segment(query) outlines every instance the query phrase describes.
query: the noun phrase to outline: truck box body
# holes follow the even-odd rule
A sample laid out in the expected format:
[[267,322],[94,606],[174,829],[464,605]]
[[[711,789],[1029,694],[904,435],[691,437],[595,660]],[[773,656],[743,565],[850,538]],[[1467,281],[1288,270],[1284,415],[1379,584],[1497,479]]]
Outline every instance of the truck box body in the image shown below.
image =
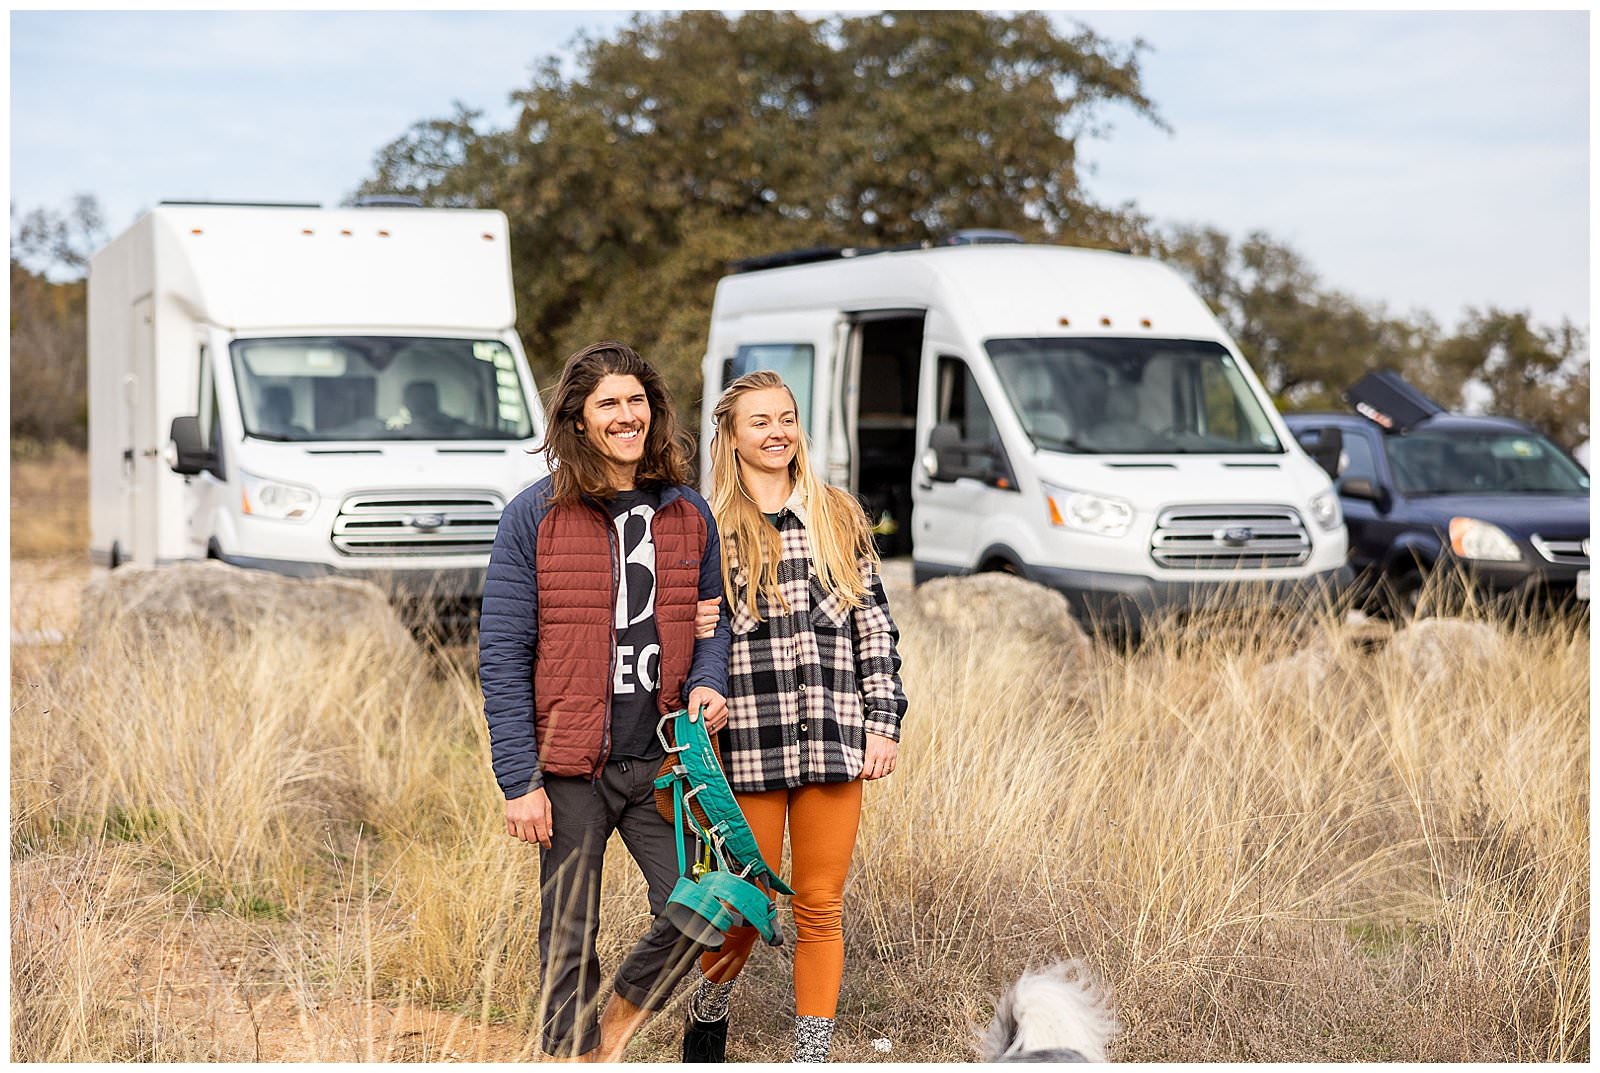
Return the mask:
[[[89,355],[91,555],[100,562],[153,564],[207,557],[299,575],[342,573],[465,596],[478,592],[500,508],[545,471],[528,453],[543,430],[536,392],[516,335],[506,221],[499,211],[164,205],[147,214],[93,257],[89,277]],[[195,416],[215,464],[198,473],[176,473],[169,443],[174,418]]]
[[718,283],[705,360],[702,473],[707,473],[712,408],[723,386],[753,368],[776,368],[796,392],[817,465],[827,480],[856,492],[867,503],[886,553],[911,553],[916,579],[998,568],[1016,572],[1063,590],[1080,614],[1136,623],[1160,607],[1258,592],[1338,586],[1346,576],[1344,533],[1328,478],[1296,444],[1236,346],[1179,274],[1159,263],[1118,253],[1003,243],[880,253],[730,274]]

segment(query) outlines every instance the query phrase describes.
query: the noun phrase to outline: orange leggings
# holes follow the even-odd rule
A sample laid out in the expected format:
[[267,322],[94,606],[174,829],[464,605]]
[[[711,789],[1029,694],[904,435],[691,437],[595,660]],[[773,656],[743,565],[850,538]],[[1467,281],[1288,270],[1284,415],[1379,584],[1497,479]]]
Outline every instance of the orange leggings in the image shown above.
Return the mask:
[[[795,890],[791,903],[797,934],[793,961],[796,1015],[834,1018],[843,970],[842,893],[859,824],[863,785],[860,779],[844,783],[818,783],[785,790],[735,794],[765,860],[776,870],[781,861],[786,817],[788,825],[792,872],[788,884]],[[753,927],[743,926],[731,929],[721,949],[702,954],[701,970],[712,982],[725,982],[737,975],[749,957],[758,934]]]

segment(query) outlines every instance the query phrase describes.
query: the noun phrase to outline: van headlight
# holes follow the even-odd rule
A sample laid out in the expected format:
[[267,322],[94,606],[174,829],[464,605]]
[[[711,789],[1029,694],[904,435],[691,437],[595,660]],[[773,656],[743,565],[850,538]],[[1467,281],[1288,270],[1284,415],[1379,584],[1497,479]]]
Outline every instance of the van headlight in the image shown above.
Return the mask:
[[312,488],[264,479],[241,471],[242,512],[248,516],[283,520],[302,521],[310,517],[318,503],[317,493]]
[[1330,490],[1318,494],[1310,500],[1309,509],[1311,515],[1321,528],[1327,531],[1334,531],[1343,524],[1342,513],[1337,495]]
[[1452,550],[1459,558],[1496,561],[1518,561],[1523,557],[1515,542],[1502,529],[1490,523],[1468,517],[1455,517],[1450,519],[1448,528]]
[[1134,514],[1132,504],[1119,499],[1064,488],[1044,482],[1043,489],[1046,497],[1048,514],[1051,524],[1058,527],[1112,537],[1123,536],[1128,530]]

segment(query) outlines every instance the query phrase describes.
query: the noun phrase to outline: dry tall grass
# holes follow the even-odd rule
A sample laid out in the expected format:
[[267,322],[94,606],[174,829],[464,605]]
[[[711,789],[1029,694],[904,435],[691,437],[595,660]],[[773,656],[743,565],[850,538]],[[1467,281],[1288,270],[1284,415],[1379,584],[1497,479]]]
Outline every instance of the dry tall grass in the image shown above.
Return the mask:
[[[993,621],[941,629],[905,614],[903,644],[911,706],[898,774],[872,786],[846,904],[847,964],[836,1059],[964,1060],[999,988],[1029,962],[1081,955],[1110,981],[1127,1031],[1114,1050],[1120,1059],[1586,1060],[1589,1052],[1588,634],[1573,625],[1432,624],[1378,647],[1335,619],[1293,623],[1265,616],[1225,634],[1163,631],[1130,656],[1101,648],[1071,667]],[[531,1057],[536,1010],[536,855],[504,836],[471,662],[428,659],[358,626],[332,642],[265,620],[243,641],[199,627],[96,632],[93,646],[14,652],[11,774],[13,1057],[17,1059]],[[732,1058],[786,1060],[791,1011],[785,951],[760,951],[735,998]],[[646,924],[641,883],[618,847],[603,904],[603,955],[609,968]],[[197,926],[224,927],[233,974],[182,974]],[[447,1040],[417,1051],[391,1014],[400,1007],[448,1014]],[[630,1056],[667,1060],[676,1051],[675,1015],[652,1024]],[[193,995],[225,993],[251,1020],[204,1025]],[[291,1028],[263,1051],[260,1015],[281,998]]]
[[86,557],[88,544],[88,519],[86,505],[88,480],[87,457],[84,453],[63,448],[43,448],[30,444],[25,447],[26,460],[13,457],[11,468],[11,499],[10,551],[13,559],[65,556]]

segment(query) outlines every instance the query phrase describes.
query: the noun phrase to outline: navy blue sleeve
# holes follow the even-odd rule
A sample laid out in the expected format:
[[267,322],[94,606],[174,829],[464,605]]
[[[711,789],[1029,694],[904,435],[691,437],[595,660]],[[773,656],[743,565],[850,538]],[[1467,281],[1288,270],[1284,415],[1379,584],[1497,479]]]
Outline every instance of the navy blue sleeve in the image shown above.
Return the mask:
[[490,739],[492,763],[497,782],[507,799],[520,797],[542,785],[535,729],[533,671],[537,637],[537,594],[536,554],[537,524],[546,502],[547,482],[541,482],[516,497],[502,514],[486,572],[479,624],[479,672]]
[[[728,690],[727,668],[731,645],[731,620],[725,600],[720,608],[718,622],[714,635],[710,638],[696,639],[690,673],[686,685],[686,691],[705,685],[725,697]],[[700,495],[691,489],[686,489],[684,495],[700,512],[705,521],[707,536],[706,547],[701,559],[698,599],[704,600],[723,596],[720,538],[710,507]],[[687,694],[682,700],[687,704]]]

